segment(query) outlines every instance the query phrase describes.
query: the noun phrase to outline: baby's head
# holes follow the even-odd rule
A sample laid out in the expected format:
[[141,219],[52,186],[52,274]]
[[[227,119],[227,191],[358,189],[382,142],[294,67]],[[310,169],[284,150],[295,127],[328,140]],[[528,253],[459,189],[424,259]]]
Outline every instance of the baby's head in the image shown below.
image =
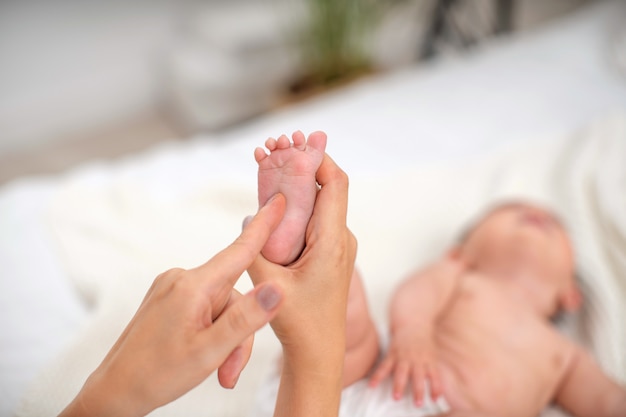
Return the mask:
[[576,284],[574,258],[570,240],[564,227],[554,214],[543,208],[526,203],[513,202],[499,205],[489,211],[463,235],[461,240],[453,252],[467,264],[468,268],[493,274],[494,276],[517,278],[545,314],[550,317],[561,309],[569,311],[577,310],[581,302],[580,293]]

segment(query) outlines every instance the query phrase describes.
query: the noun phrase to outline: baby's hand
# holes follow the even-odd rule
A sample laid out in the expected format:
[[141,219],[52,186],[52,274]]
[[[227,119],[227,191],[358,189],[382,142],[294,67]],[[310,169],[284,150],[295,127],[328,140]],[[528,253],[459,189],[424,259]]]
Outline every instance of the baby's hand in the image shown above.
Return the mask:
[[393,396],[397,401],[401,398],[408,384],[412,387],[413,398],[415,405],[419,407],[423,404],[426,387],[426,381],[428,381],[431,398],[435,401],[443,392],[436,351],[432,338],[428,332],[421,334],[413,329],[408,330],[402,329],[393,335],[387,354],[375,371],[370,379],[369,386],[374,387],[389,376],[393,375]]

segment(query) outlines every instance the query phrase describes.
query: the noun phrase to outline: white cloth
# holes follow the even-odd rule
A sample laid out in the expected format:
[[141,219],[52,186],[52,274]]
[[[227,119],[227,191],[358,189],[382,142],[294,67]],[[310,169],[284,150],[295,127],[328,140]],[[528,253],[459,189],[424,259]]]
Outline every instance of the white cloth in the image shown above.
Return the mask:
[[[394,400],[392,396],[392,384],[389,378],[375,388],[368,387],[367,380],[363,379],[343,389],[339,417],[421,417],[438,416],[451,410],[444,396],[436,400],[432,399],[429,393],[428,385],[425,393],[423,406],[417,407],[412,401],[411,396],[407,394],[399,400]],[[272,417],[280,380],[277,372],[273,372],[261,385],[254,408],[249,417]]]

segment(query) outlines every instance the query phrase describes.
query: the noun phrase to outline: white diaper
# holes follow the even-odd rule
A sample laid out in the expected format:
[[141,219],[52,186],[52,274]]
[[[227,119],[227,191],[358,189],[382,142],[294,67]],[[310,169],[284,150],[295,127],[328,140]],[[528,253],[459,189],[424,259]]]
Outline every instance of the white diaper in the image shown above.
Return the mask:
[[355,383],[343,390],[340,411],[340,417],[360,416],[365,417],[417,417],[436,416],[450,411],[450,407],[442,395],[435,401],[431,398],[427,383],[425,392],[423,404],[419,407],[414,404],[411,393],[407,393],[399,400],[394,400],[392,396],[392,382],[389,377],[376,388],[369,388],[367,380],[361,380]]
[[[417,417],[436,416],[448,412],[450,408],[445,398],[440,397],[434,402],[430,396],[427,385],[422,407],[415,406],[411,395],[407,394],[401,399],[396,401],[392,397],[392,384],[389,378],[375,388],[370,388],[366,379],[361,380],[344,389],[342,395],[339,417]],[[258,394],[256,403],[250,417],[269,417],[273,415],[280,380],[278,374],[274,373],[263,384]]]

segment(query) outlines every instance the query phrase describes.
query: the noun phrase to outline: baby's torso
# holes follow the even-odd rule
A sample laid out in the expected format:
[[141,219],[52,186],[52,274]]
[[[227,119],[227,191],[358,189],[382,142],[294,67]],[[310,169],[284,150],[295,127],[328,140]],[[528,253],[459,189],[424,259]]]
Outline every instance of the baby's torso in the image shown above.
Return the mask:
[[507,295],[498,284],[478,275],[468,275],[463,280],[459,290],[437,324],[436,341],[442,366],[442,377],[447,388],[446,396],[454,408],[468,408],[498,415],[517,417],[535,416],[551,399],[566,370],[573,352],[572,347],[547,321],[534,314],[519,301]]

